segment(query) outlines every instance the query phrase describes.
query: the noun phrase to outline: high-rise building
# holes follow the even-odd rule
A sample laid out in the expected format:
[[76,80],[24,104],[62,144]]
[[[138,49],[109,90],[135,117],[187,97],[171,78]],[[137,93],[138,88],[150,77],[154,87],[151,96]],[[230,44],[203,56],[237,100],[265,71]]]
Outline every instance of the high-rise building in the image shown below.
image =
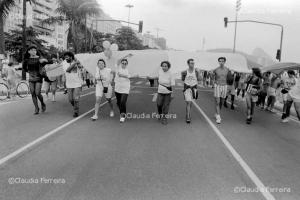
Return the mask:
[[[52,45],[58,49],[63,50],[67,48],[67,36],[66,32],[68,28],[67,23],[58,23],[50,25],[46,24],[41,24],[41,21],[50,17],[56,15],[55,10],[57,7],[57,0],[39,0],[34,3],[27,3],[27,27],[33,27],[35,31],[39,32],[39,38],[44,40],[48,43],[44,44],[48,47]],[[22,15],[23,9],[23,0],[17,0],[16,5],[10,12],[5,22],[4,31],[7,32],[14,30],[21,29],[20,25],[22,24],[23,14]]]

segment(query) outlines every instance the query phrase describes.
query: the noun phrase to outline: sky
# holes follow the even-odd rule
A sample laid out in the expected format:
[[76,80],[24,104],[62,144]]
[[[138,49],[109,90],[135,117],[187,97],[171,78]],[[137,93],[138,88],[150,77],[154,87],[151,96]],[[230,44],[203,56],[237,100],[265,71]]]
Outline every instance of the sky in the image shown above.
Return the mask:
[[[143,33],[148,31],[153,35],[166,38],[168,47],[176,49],[189,51],[213,49],[218,48],[233,48],[235,23],[229,23],[227,28],[224,27],[224,17],[228,17],[229,20],[235,20],[236,11],[235,13],[236,0],[98,0],[99,4],[105,12],[115,19],[127,21],[129,9],[124,5],[130,4],[134,6],[130,11],[130,21],[136,23],[141,20],[144,22]],[[282,54],[282,61],[291,62],[300,62],[300,0],[241,0],[241,8],[238,14],[238,20],[254,20],[280,24],[284,26]],[[245,51],[243,52],[251,54],[256,47],[264,49],[275,61],[276,53],[280,46],[281,27],[254,23],[237,23],[236,50]],[[161,29],[157,32],[157,28]]]

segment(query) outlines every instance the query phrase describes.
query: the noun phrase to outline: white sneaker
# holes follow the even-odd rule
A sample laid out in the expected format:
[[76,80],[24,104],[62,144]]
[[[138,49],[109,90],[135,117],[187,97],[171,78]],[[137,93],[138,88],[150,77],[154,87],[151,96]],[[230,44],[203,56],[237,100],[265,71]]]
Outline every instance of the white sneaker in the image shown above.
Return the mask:
[[92,121],[94,121],[98,119],[98,116],[95,115],[91,117]]
[[286,118],[282,120],[282,123],[286,123],[290,121],[288,120],[290,119]]
[[123,117],[120,118],[120,123],[124,123],[125,122],[125,118]]
[[219,124],[221,123],[221,119],[220,115],[216,115],[216,123]]
[[57,101],[55,100],[55,96],[52,96],[52,102],[53,102]]
[[112,111],[110,111],[110,117],[114,117],[114,112]]

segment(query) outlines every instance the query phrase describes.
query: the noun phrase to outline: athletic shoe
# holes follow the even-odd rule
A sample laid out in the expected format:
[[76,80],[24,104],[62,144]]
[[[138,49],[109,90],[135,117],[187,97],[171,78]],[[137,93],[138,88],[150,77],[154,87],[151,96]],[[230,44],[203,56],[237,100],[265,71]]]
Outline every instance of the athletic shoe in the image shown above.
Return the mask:
[[55,102],[56,101],[55,96],[52,96],[52,102]]
[[112,111],[110,111],[110,117],[114,117],[114,112]]
[[98,119],[98,116],[94,115],[91,117],[92,122],[93,121],[94,121]]
[[226,100],[224,103],[224,107],[227,108],[228,108]]
[[221,119],[220,115],[216,115],[216,123],[219,124],[221,123]]
[[286,123],[290,121],[288,120],[290,119],[286,118],[282,120],[282,123]]
[[120,123],[124,123],[125,122],[125,118],[123,117],[120,118]]
[[281,119],[283,120],[287,117],[285,113],[283,113]]
[[45,112],[46,110],[46,104],[43,104],[42,107],[42,112]]
[[163,125],[167,125],[168,123],[167,119],[165,118],[163,118],[161,122]]
[[35,109],[34,115],[40,114],[39,113],[39,109]]
[[234,110],[235,109],[233,104],[232,106],[231,104],[231,109]]

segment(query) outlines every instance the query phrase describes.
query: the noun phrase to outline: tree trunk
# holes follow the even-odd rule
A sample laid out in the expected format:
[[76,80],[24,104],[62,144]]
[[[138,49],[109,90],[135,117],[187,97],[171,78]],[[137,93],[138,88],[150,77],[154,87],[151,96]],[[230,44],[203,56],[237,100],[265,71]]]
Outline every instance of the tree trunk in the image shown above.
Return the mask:
[[1,16],[0,19],[0,54],[5,54],[5,47],[4,32],[4,20]]
[[[27,17],[26,6],[27,0],[23,0],[23,17],[22,32],[23,30],[22,35],[22,61],[24,61],[24,56],[26,49],[26,21]],[[23,69],[22,71],[22,79],[25,80],[26,80],[26,73]]]

